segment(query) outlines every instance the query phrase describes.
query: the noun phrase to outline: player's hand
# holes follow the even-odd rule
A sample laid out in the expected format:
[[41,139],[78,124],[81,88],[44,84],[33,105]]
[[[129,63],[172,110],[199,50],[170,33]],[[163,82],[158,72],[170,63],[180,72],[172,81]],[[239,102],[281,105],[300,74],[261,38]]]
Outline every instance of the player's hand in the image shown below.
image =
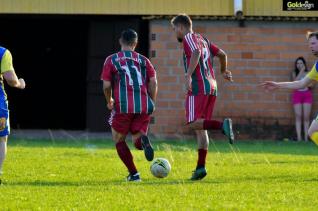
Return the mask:
[[302,64],[300,68],[300,72],[305,72],[306,68],[305,69],[305,65]]
[[19,86],[20,89],[24,89],[26,85],[24,80],[25,79],[21,78],[19,80],[20,85]]
[[186,87],[188,91],[192,91],[192,80],[191,76],[187,75],[186,76]]
[[224,79],[230,81],[231,82],[235,82],[233,80],[231,71],[227,70],[225,70],[222,74]]
[[275,90],[279,88],[279,84],[277,82],[271,81],[266,81],[262,83],[258,86],[261,86],[263,88],[267,91],[271,91]]
[[114,100],[111,98],[109,102],[107,103],[107,107],[110,111],[111,110],[114,108]]

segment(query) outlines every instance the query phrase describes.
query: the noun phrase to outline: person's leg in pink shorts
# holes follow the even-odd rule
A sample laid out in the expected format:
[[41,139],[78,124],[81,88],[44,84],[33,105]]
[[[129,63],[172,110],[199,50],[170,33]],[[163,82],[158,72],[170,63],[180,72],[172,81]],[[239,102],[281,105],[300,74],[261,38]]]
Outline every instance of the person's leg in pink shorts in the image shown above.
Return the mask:
[[310,116],[312,104],[312,95],[311,90],[310,90],[303,91],[295,90],[292,95],[292,99],[295,115],[295,121],[297,137],[297,140],[300,141],[302,140],[301,132],[302,128],[302,118],[303,120],[304,134],[304,138],[306,142],[308,139],[308,131],[310,120]]

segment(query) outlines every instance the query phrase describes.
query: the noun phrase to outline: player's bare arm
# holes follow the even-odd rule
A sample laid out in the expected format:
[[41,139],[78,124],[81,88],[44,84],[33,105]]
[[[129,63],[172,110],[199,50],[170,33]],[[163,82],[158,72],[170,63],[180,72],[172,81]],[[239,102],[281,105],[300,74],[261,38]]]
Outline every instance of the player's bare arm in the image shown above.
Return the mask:
[[20,89],[24,89],[26,85],[24,79],[22,78],[18,79],[17,75],[16,75],[15,71],[11,70],[13,71],[8,71],[4,73],[3,74],[4,79],[5,79],[9,86]]
[[112,110],[114,105],[114,101],[112,97],[112,91],[111,82],[109,81],[103,80],[103,91],[107,102],[107,106],[109,110]]
[[309,78],[307,76],[302,79],[302,80],[290,82],[282,82],[266,81],[260,84],[265,90],[269,91],[279,89],[300,89],[305,88],[312,83],[316,81]]
[[191,55],[190,61],[187,72],[186,77],[186,82],[187,88],[188,90],[192,90],[191,84],[192,82],[191,76],[195,70],[195,69],[199,62],[200,54],[201,56],[201,51],[198,49],[197,49],[193,51]]
[[220,48],[216,56],[219,58],[220,63],[220,67],[221,73],[226,80],[233,82],[232,75],[231,71],[227,70],[227,56],[225,52],[221,49]]
[[158,88],[157,81],[156,77],[153,77],[149,79],[148,90],[149,95],[150,97],[153,101],[155,103],[156,101]]

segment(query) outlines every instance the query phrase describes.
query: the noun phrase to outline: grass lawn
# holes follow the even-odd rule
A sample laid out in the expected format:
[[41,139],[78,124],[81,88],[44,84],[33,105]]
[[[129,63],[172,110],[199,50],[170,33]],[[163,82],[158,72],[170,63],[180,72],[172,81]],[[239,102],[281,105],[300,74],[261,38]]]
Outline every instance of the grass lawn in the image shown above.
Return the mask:
[[149,170],[150,163],[146,161],[142,151],[132,150],[137,168],[141,174],[142,183],[129,183],[124,180],[128,173],[119,159],[111,141],[93,140],[72,141],[66,140],[10,140],[7,159],[4,166],[4,185],[0,186],[0,210],[19,210],[23,209],[38,210],[203,210],[262,210],[266,209],[285,210],[317,210],[318,204],[318,147],[311,143],[298,143],[263,141],[253,141],[237,143],[232,147],[225,142],[219,141],[211,142],[207,162],[208,176],[201,181],[193,182],[188,180],[196,164],[197,155],[195,142],[158,141],[153,144],[156,150],[155,157],[165,157],[170,161],[172,168],[170,175],[164,179],[153,178]]

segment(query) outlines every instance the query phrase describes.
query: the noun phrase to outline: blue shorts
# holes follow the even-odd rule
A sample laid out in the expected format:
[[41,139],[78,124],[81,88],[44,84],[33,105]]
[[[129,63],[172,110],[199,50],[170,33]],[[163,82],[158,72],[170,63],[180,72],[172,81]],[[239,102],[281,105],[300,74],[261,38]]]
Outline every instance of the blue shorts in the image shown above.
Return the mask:
[[8,136],[10,134],[10,130],[9,115],[9,110],[6,108],[1,108],[0,106],[0,137]]

